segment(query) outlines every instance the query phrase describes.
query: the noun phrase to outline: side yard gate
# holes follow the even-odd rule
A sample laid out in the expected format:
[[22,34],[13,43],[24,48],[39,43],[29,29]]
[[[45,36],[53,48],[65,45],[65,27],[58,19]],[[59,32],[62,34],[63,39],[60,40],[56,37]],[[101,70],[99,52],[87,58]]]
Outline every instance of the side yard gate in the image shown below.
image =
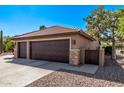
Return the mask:
[[82,49],[81,52],[80,60],[82,64],[90,64],[102,66],[104,65],[104,49],[96,50],[86,50]]
[[85,64],[92,64],[99,65],[99,50],[85,50]]

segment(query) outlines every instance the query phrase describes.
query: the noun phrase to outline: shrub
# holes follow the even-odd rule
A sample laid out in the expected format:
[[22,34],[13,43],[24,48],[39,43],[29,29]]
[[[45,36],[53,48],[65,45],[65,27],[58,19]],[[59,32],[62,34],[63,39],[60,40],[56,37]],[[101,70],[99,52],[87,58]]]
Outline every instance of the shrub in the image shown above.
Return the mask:
[[13,50],[14,46],[14,41],[10,38],[12,37],[8,37],[4,40],[3,44],[4,48],[4,52],[9,52]]
[[107,46],[103,47],[105,50],[105,54],[107,55],[111,55],[112,53],[112,46]]

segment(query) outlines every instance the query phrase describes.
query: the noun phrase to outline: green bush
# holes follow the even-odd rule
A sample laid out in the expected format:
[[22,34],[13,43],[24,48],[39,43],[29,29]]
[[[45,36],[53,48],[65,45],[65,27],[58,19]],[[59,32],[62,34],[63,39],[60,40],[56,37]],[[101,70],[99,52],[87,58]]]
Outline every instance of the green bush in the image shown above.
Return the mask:
[[3,44],[4,48],[4,52],[9,52],[13,50],[14,46],[14,41],[9,37],[8,37],[4,40]]
[[107,55],[111,55],[112,53],[112,46],[105,46],[103,47],[105,50],[105,54]]

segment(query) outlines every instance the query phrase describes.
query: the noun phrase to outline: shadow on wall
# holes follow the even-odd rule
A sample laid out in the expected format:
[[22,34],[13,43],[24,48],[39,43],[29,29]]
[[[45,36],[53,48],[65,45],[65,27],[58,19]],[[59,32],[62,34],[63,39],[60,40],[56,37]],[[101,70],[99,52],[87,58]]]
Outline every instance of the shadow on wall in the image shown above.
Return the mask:
[[[88,74],[84,73],[77,72],[65,70],[59,70],[55,68],[57,68],[63,65],[64,67],[64,65],[68,65],[70,64],[60,63],[55,63],[51,62],[51,63],[47,61],[32,60],[28,61],[24,59],[14,59],[11,61],[7,61],[8,63],[17,64],[30,66],[39,68],[54,70],[63,71],[68,73],[72,73],[85,76],[88,77],[99,79],[104,80],[110,81],[118,83],[124,83],[124,68],[121,67],[124,66],[120,64],[116,61],[111,60],[111,57],[109,56],[105,56],[105,66],[103,67],[99,67],[99,69],[97,71],[95,75]],[[5,60],[8,60],[12,58],[10,58],[5,58]]]

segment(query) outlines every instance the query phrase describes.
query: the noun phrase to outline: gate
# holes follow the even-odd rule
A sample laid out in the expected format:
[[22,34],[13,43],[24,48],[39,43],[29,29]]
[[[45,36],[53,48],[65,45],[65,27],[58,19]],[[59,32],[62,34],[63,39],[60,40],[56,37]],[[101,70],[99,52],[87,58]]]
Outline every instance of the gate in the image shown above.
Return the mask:
[[85,64],[92,64],[99,65],[99,50],[85,50]]

